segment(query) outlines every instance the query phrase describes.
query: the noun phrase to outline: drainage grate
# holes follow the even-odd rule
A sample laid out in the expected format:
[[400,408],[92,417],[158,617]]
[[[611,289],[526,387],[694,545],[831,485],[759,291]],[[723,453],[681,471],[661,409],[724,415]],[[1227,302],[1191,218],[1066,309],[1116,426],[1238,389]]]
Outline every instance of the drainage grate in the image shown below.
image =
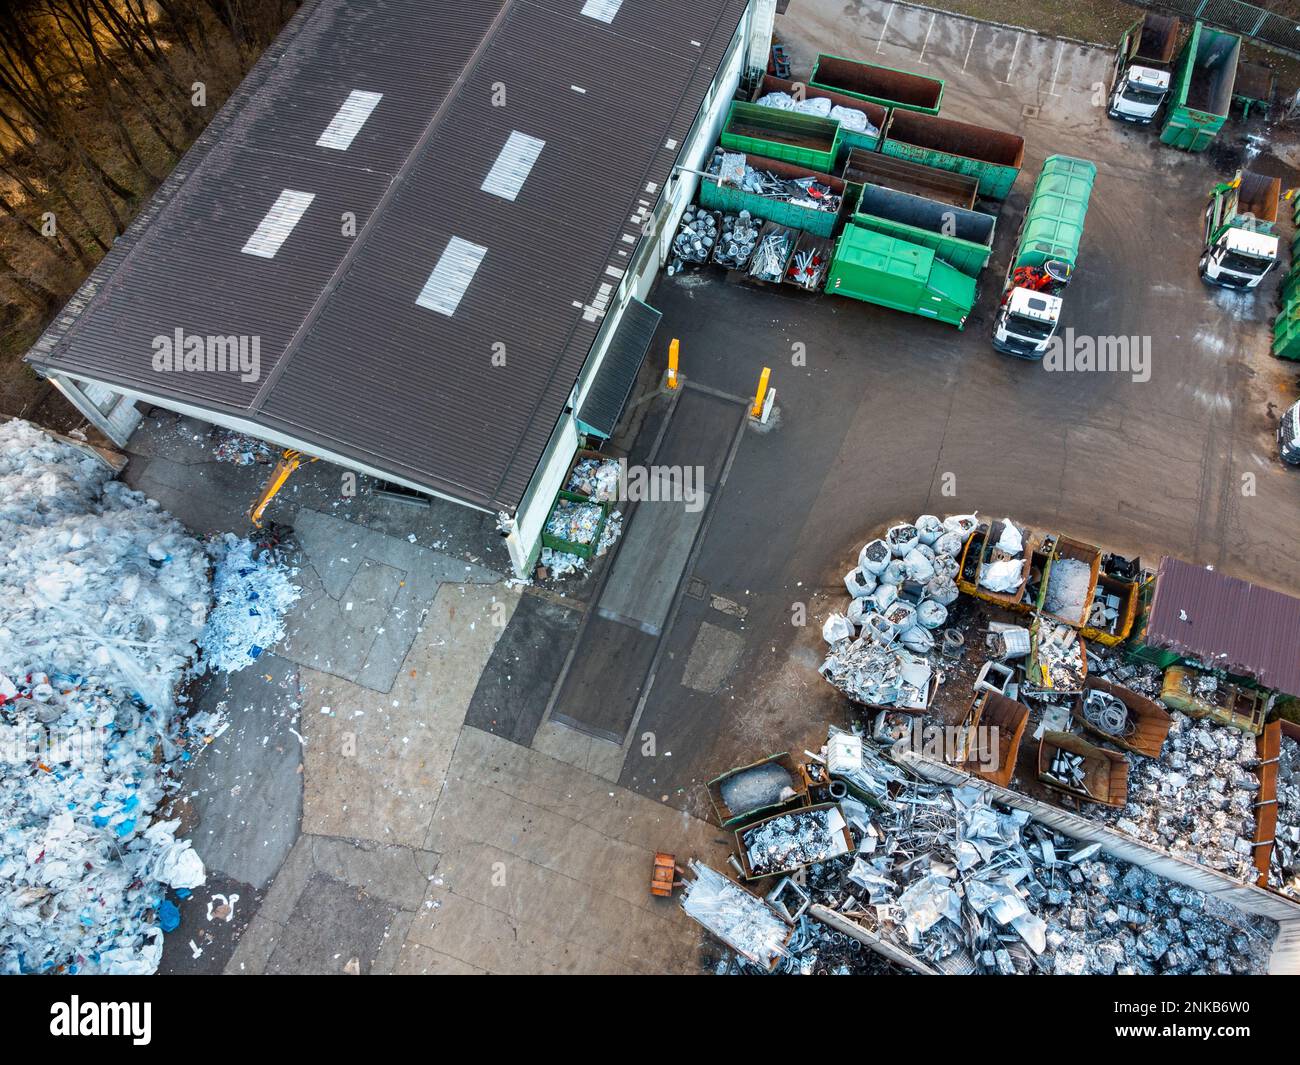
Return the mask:
[[1022,117],[1031,119],[1038,118],[1040,113],[1040,105],[1025,104],[1022,109]]
[[692,576],[688,581],[685,590],[685,594],[695,599],[702,600],[706,597],[708,587],[707,582],[697,576]]

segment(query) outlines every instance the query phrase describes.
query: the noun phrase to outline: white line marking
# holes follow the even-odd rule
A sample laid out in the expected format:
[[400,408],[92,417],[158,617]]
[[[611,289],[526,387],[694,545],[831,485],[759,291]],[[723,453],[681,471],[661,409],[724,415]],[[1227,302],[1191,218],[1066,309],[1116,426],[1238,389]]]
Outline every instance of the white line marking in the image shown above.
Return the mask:
[[883,48],[883,43],[888,27],[891,18],[897,4],[891,4],[884,24],[881,33],[876,50],[877,54],[881,52]]
[[1018,34],[1015,46],[1008,70],[1006,80],[1001,83],[1009,85],[1011,82],[1011,75],[1013,71],[1018,53],[1023,37],[1023,35]]
[[963,72],[965,72],[972,52],[974,43],[978,32],[978,26],[975,26],[973,30],[971,38],[962,68]]
[[1059,42],[1052,77],[1051,84],[1048,94],[1050,96],[1060,96],[1061,94],[1055,91],[1056,84],[1064,48],[1064,42]]
[[933,13],[919,54],[918,63],[924,63],[924,56],[933,27],[937,18],[937,13]]

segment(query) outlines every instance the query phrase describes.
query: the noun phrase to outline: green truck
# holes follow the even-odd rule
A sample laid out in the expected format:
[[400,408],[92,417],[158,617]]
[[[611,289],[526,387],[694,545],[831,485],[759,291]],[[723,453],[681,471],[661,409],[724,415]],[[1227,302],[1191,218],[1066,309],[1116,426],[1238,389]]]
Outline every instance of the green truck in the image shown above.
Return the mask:
[[934,319],[963,329],[976,297],[976,280],[940,260],[932,249],[849,223],[838,239],[826,283],[825,291]]
[[1241,289],[1255,289],[1278,260],[1279,239],[1274,230],[1281,196],[1281,179],[1242,170],[1232,180],[1214,185],[1204,215],[1204,247],[1199,263],[1199,272],[1203,280],[1222,287]]
[[1025,139],[1015,134],[922,113],[896,110],[891,113],[882,136],[880,149],[883,154],[976,178],[980,195],[995,199],[1005,199],[1015,182],[1023,162]]
[[1230,110],[1242,42],[1239,36],[1209,28],[1197,20],[1178,59],[1172,88],[1166,104],[1166,111],[1160,138],[1163,143],[1187,151],[1202,151],[1209,147],[1226,121]]
[[991,258],[996,219],[990,215],[945,204],[918,195],[865,183],[854,207],[853,223],[871,231],[898,237],[908,242],[930,248],[940,260],[975,278]]
[[1096,166],[1088,161],[1059,154],[1047,158],[1031,196],[1008,270],[1001,303],[994,323],[993,346],[1000,351],[1026,359],[1039,360],[1046,354],[1059,323],[1062,294],[1076,266],[1090,198],[1096,175]]

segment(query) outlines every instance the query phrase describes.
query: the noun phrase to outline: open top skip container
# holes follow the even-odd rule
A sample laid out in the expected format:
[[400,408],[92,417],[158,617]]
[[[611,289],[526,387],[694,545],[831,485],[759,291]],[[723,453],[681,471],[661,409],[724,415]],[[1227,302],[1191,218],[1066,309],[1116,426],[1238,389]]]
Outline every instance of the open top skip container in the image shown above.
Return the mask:
[[1160,138],[1163,143],[1187,151],[1202,151],[1209,147],[1226,121],[1230,110],[1241,46],[1241,38],[1233,34],[1211,29],[1197,20],[1178,60]]
[[[1123,807],[1127,801],[1129,766],[1127,758],[1121,753],[1093,745],[1073,734],[1048,731],[1041,738],[1038,754],[1038,778],[1046,786],[1062,793],[1115,808]],[[1062,784],[1050,778],[1050,768],[1057,749],[1083,758],[1083,785],[1079,787]]]
[[832,119],[769,108],[738,101],[731,105],[720,139],[722,146],[732,151],[751,153],[808,167],[819,172],[830,173],[836,167],[839,147],[840,124]]
[[1024,139],[1015,134],[927,114],[895,110],[887,123],[881,145],[881,153],[977,178],[980,194],[995,199],[1005,199],[1011,190],[1023,164]]
[[[833,105],[852,109],[864,113],[871,129],[855,130],[841,123],[840,144],[841,151],[856,149],[875,152],[888,115],[887,108],[876,103],[829,89],[811,86],[802,86],[802,94],[805,99],[826,99]],[[752,96],[755,104],[766,95],[781,92],[795,96],[800,84],[765,74]]]
[[996,219],[990,215],[945,205],[924,197],[865,183],[854,207],[853,222],[868,229],[932,249],[938,258],[969,276],[974,277],[987,265],[992,251]]
[[891,68],[826,54],[819,54],[809,82],[810,87],[832,90],[890,108],[897,108],[934,115],[940,110],[944,87],[944,81]]
[[[1047,555],[1037,602],[1037,609],[1051,619],[1076,628],[1081,628],[1088,620],[1099,575],[1101,554],[1100,549],[1062,535],[1055,535],[1046,539],[1042,545]],[[1059,602],[1056,613],[1049,609],[1049,597],[1056,588],[1058,596],[1064,588],[1062,576],[1066,567],[1060,564],[1067,562],[1085,567],[1087,572],[1086,585],[1078,602],[1067,605]],[[1053,583],[1053,567],[1060,567],[1057,584]]]
[[826,803],[776,814],[735,831],[735,837],[744,879],[753,880],[787,874],[827,859],[820,859],[755,873],[750,864],[746,837],[771,821],[781,817],[812,818],[831,811],[835,812],[840,823],[838,829],[843,842],[843,854],[853,853],[854,847],[852,836],[836,803]]
[[754,217],[769,220],[823,237],[831,237],[844,206],[847,185],[841,178],[809,169],[793,163],[752,154],[747,156],[746,164],[756,170],[770,172],[783,179],[796,180],[810,177],[840,197],[841,211],[828,211],[766,196],[726,183],[719,185],[715,176],[702,178],[699,187],[699,202],[706,208],[737,213],[743,209],[749,210]]
[[964,746],[959,767],[975,776],[1001,787],[1008,787],[1014,774],[1022,739],[1029,717],[1028,707],[997,692],[983,689],[976,692],[964,723]]
[[[721,826],[727,828],[738,826],[749,820],[784,809],[808,805],[808,791],[806,779],[801,769],[786,751],[745,766],[734,768],[718,776],[708,783],[707,790]],[[760,774],[768,771],[766,766],[784,771],[789,776],[792,793],[786,800],[774,795],[771,802],[761,802],[744,809],[735,809],[724,799],[724,785],[746,774]]]
[[[1072,717],[1085,729],[1100,738],[1145,757],[1158,758],[1172,723],[1169,713],[1157,703],[1129,689],[1097,677],[1086,677],[1084,684],[1084,691],[1075,696],[1071,711]],[[1091,724],[1084,713],[1084,702],[1089,691],[1102,691],[1120,700],[1128,710],[1134,731],[1126,735],[1113,735]]]
[[967,210],[973,209],[978,193],[978,179],[904,159],[853,148],[848,155],[841,174],[847,186],[859,186],[870,184],[923,197]]

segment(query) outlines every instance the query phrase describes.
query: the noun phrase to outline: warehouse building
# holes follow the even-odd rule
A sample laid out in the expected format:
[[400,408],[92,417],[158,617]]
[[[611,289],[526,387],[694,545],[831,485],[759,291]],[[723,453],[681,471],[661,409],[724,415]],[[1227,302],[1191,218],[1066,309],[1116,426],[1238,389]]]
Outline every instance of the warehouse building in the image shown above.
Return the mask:
[[119,446],[150,404],[167,408],[421,492],[498,514],[517,571],[527,572],[539,549],[541,529],[582,435],[608,436],[619,419],[659,318],[645,302],[745,68],[765,66],[777,0],[464,0],[451,6],[400,0],[381,5],[309,0],[26,358]]

